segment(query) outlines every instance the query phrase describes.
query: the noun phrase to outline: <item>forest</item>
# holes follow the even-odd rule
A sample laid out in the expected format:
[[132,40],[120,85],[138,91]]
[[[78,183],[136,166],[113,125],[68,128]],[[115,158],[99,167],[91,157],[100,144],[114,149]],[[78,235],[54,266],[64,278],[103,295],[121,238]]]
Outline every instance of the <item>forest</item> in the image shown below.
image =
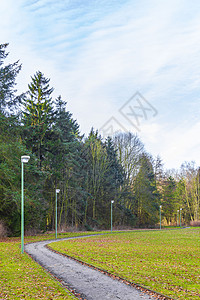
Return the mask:
[[153,228],[159,225],[161,207],[162,225],[177,225],[181,208],[181,220],[183,225],[199,220],[200,170],[193,162],[184,162],[179,170],[165,170],[161,158],[152,156],[147,150],[137,134],[121,132],[113,137],[103,138],[93,127],[87,136],[80,133],[79,124],[73,118],[72,112],[67,110],[67,102],[60,96],[54,99],[52,95],[54,88],[50,85],[50,80],[40,70],[31,76],[30,82],[23,94],[18,95],[16,79],[22,67],[19,61],[7,64],[6,59],[8,55],[8,44],[0,44],[0,223],[6,234],[14,236],[20,235],[21,206],[21,155],[29,155],[31,160],[24,166],[25,186],[25,234],[55,230],[55,209],[56,189],[60,189],[58,196],[58,230],[66,230],[70,228],[89,230],[110,228],[110,219],[111,201],[113,201],[113,227],[118,228]]

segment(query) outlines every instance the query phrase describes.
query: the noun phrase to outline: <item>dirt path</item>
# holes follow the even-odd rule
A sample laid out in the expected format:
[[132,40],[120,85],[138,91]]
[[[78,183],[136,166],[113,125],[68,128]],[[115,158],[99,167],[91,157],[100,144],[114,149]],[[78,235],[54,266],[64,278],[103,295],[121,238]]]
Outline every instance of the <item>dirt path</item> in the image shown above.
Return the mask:
[[[45,246],[48,244],[59,240],[60,239],[55,240],[40,242],[25,245],[25,251],[32,256],[31,257],[48,271],[61,280],[62,280],[63,284],[71,288],[82,295],[84,299],[91,300],[105,300],[109,299],[116,300],[141,300],[154,299],[131,286],[129,286],[102,273],[87,266],[81,264],[75,261],[64,256],[51,251]],[[63,240],[69,239],[68,237]]]

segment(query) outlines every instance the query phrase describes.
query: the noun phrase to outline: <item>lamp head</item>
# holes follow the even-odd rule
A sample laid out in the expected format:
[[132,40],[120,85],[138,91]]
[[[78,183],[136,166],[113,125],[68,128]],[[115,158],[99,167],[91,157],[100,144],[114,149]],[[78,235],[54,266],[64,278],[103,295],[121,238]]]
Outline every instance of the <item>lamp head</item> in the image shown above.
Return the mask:
[[59,193],[60,191],[60,189],[56,189],[56,193]]
[[160,210],[162,207],[162,205],[160,205]]
[[28,162],[30,158],[30,156],[21,156],[21,162],[24,163],[28,163]]

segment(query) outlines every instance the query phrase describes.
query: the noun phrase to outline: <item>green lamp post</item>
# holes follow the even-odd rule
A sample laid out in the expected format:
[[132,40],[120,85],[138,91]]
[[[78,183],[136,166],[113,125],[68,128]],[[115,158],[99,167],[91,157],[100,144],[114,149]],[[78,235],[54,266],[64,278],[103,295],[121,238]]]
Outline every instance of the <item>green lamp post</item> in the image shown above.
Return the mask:
[[111,233],[112,231],[112,205],[114,202],[114,200],[111,200]]
[[179,210],[177,210],[177,226],[179,226],[179,216],[178,213],[179,215]]
[[24,251],[24,163],[28,163],[28,162],[30,158],[30,156],[21,156],[21,252],[23,255]]
[[181,214],[182,208],[180,208],[180,228],[181,226]]
[[162,205],[160,205],[160,231],[161,229],[161,213]]
[[55,213],[55,237],[57,240],[57,195],[60,191],[60,189],[56,189],[56,198]]

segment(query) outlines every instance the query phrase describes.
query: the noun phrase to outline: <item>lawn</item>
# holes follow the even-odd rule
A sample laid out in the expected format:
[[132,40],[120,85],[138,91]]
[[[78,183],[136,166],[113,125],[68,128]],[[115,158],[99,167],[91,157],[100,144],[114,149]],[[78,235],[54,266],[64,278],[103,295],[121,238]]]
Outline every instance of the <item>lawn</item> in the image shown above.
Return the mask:
[[200,299],[200,228],[189,228],[185,229],[154,231],[136,231],[124,233],[120,233],[104,236],[99,236],[67,241],[57,242],[49,245],[55,250],[66,254],[105,270],[127,280],[141,285],[176,299]]
[[[77,299],[61,286],[62,285],[58,282],[40,266],[36,263],[26,254],[21,254],[20,245],[20,238],[5,238],[0,240],[0,299]],[[25,243],[31,242],[35,241],[46,240],[54,238],[54,234],[46,235],[27,237],[25,239]],[[77,233],[58,234],[58,238],[85,235],[90,233],[79,232]]]

